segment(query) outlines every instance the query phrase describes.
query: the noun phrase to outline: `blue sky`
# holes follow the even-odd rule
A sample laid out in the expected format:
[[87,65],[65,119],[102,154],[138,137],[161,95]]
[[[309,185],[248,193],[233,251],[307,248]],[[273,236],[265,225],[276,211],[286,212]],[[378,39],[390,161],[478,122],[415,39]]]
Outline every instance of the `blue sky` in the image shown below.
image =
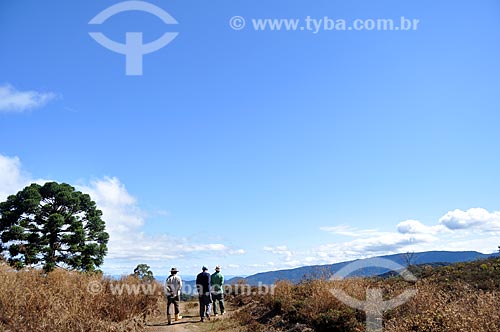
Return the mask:
[[[121,1],[95,0],[0,0],[0,200],[33,181],[55,180],[69,183],[91,194],[104,213],[111,239],[103,271],[113,274],[130,273],[138,263],[148,263],[156,274],[163,274],[174,265],[187,274],[195,274],[201,266],[221,264],[227,274],[245,274],[304,265],[329,263],[388,253],[439,249],[493,252],[500,243],[500,177],[498,172],[500,133],[500,3],[496,1],[388,1],[232,1],[148,0],[172,15],[180,24],[167,25],[150,13],[135,11],[120,13],[97,27],[87,24],[97,13]],[[402,16],[420,21],[417,31],[255,31],[251,19],[304,19],[308,17],[346,20],[390,18],[398,21]],[[143,32],[146,43],[168,32],[179,32],[178,37],[161,50],[143,57],[143,76],[125,76],[125,56],[103,48],[88,35],[95,30],[122,44],[126,32]],[[228,25],[232,16],[244,16],[248,25],[238,32]]]

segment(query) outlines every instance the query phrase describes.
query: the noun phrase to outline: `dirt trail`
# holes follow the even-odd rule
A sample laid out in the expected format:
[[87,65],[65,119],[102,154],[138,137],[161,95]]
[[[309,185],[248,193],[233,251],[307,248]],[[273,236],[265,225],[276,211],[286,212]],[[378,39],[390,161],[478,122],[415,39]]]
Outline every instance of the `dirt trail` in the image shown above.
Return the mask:
[[229,308],[228,312],[224,316],[212,317],[212,320],[204,323],[200,323],[199,311],[199,307],[192,302],[181,303],[181,315],[183,318],[178,322],[173,321],[171,326],[167,324],[167,317],[164,311],[163,313],[158,317],[149,321],[145,331],[148,332],[183,332],[194,331],[203,332],[208,325],[215,321],[228,318],[231,314],[231,309]]

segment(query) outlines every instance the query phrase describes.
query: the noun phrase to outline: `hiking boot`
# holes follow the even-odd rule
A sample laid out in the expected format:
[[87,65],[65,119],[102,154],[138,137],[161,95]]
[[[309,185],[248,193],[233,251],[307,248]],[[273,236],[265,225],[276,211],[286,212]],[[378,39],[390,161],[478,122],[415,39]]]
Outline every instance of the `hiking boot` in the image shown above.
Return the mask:
[[204,322],[204,318],[202,318],[201,317],[200,322]]
[[183,317],[178,314],[176,314],[175,317],[175,321],[179,321],[181,319],[183,319],[181,318]]
[[172,316],[171,315],[167,315],[168,325],[172,325]]

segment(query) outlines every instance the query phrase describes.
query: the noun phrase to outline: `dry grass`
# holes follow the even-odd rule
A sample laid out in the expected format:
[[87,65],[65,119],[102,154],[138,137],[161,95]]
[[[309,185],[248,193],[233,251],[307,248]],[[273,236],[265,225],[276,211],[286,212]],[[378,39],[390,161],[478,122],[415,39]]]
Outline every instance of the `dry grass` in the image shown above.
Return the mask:
[[142,329],[147,314],[153,311],[160,298],[157,294],[145,294],[141,291],[129,294],[126,290],[121,295],[112,291],[112,286],[123,284],[140,286],[140,281],[134,278],[124,278],[118,282],[95,274],[87,274],[58,270],[46,275],[37,270],[14,271],[4,265],[0,265],[0,331],[36,332],[69,331],[73,332],[82,331],[138,331]]
[[[327,281],[323,280],[307,281],[296,285],[286,282],[277,283],[274,295],[254,297],[253,301],[237,299],[233,303],[243,303],[244,308],[237,317],[247,327],[245,331],[299,331],[307,331],[332,332],[336,331],[353,332],[366,331],[365,322],[366,317],[364,312],[349,307],[341,302],[332,295],[330,289],[341,289],[353,297],[362,300],[366,299],[366,290],[370,288],[382,288],[384,292],[384,299],[391,299],[408,289],[415,289],[419,292],[405,304],[385,313],[384,318],[384,331],[391,332],[413,331],[418,332],[483,332],[500,331],[500,291],[498,287],[500,276],[500,258],[487,261],[465,264],[431,270],[427,269],[424,277],[415,283],[409,283],[398,278],[382,279],[348,279],[341,281]],[[489,281],[479,283],[478,280]]]
[[389,332],[406,331],[431,332],[487,332],[500,330],[500,314],[499,299],[500,293],[496,291],[486,291],[474,289],[470,285],[460,282],[455,282],[445,289],[432,282],[425,281],[418,283],[418,294],[410,302],[390,313],[385,322],[385,330]]
[[[286,282],[278,282],[272,294],[263,295],[233,294],[227,298],[241,308],[230,316],[237,319],[226,319],[205,324],[200,332],[211,331],[280,331],[357,332],[366,331],[364,312],[348,307],[332,295],[330,289],[341,289],[351,296],[361,300],[365,299],[367,288],[383,288],[386,300],[392,298],[409,288],[417,288],[418,294],[403,305],[384,314],[384,330],[388,332],[481,332],[500,331],[500,258],[487,261],[434,269],[425,269],[417,283],[411,284],[397,278],[380,280],[372,279],[349,279],[341,281],[311,280],[296,285]],[[147,319],[160,317],[165,308],[161,285],[144,283],[133,277],[123,278],[117,281],[94,274],[77,273],[59,270],[46,275],[36,270],[14,271],[4,265],[0,265],[0,332],[105,331],[142,331]],[[186,308],[196,312],[196,302]]]

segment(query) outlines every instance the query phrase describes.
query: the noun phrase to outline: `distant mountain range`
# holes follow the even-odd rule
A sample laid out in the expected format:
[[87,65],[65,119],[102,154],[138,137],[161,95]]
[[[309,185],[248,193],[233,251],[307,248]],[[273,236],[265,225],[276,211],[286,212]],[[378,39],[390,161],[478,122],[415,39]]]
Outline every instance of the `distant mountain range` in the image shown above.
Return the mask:
[[381,275],[389,272],[392,270],[381,267],[377,267],[376,260],[381,258],[389,260],[406,267],[408,258],[411,258],[411,264],[427,264],[436,263],[451,264],[461,262],[467,262],[499,255],[500,254],[484,254],[474,251],[463,251],[459,252],[443,251],[430,251],[428,252],[411,253],[412,257],[405,257],[405,254],[397,254],[389,255],[325,265],[308,266],[291,269],[266,272],[253,275],[243,278],[239,277],[233,278],[227,281],[228,284],[234,283],[242,281],[250,285],[258,285],[259,283],[268,285],[273,284],[277,281],[284,280],[296,283],[306,279],[328,278],[346,266],[354,262],[360,263],[363,267],[351,274],[351,276],[360,276],[365,277]]
[[[391,270],[383,267],[377,267],[377,259],[383,258],[394,262],[402,266],[406,267],[408,260],[407,254],[395,254],[388,255],[324,265],[307,266],[291,269],[272,271],[260,273],[248,276],[236,276],[226,275],[226,284],[234,284],[241,282],[254,286],[261,284],[268,285],[274,284],[276,281],[283,280],[297,283],[304,280],[315,279],[328,278],[343,268],[355,262],[364,267],[352,272],[351,276],[369,277],[372,276],[391,275]],[[428,264],[435,265],[447,265],[462,262],[468,262],[500,255],[500,253],[490,254],[484,254],[474,251],[461,251],[457,252],[447,251],[430,251],[424,252],[412,253],[410,258],[411,264],[416,265]],[[184,285],[183,289],[183,293],[192,295],[196,294],[196,289],[195,276],[188,275],[182,276]],[[163,284],[168,276],[159,275],[154,277],[157,281]],[[120,276],[111,276],[111,277],[119,280]]]

